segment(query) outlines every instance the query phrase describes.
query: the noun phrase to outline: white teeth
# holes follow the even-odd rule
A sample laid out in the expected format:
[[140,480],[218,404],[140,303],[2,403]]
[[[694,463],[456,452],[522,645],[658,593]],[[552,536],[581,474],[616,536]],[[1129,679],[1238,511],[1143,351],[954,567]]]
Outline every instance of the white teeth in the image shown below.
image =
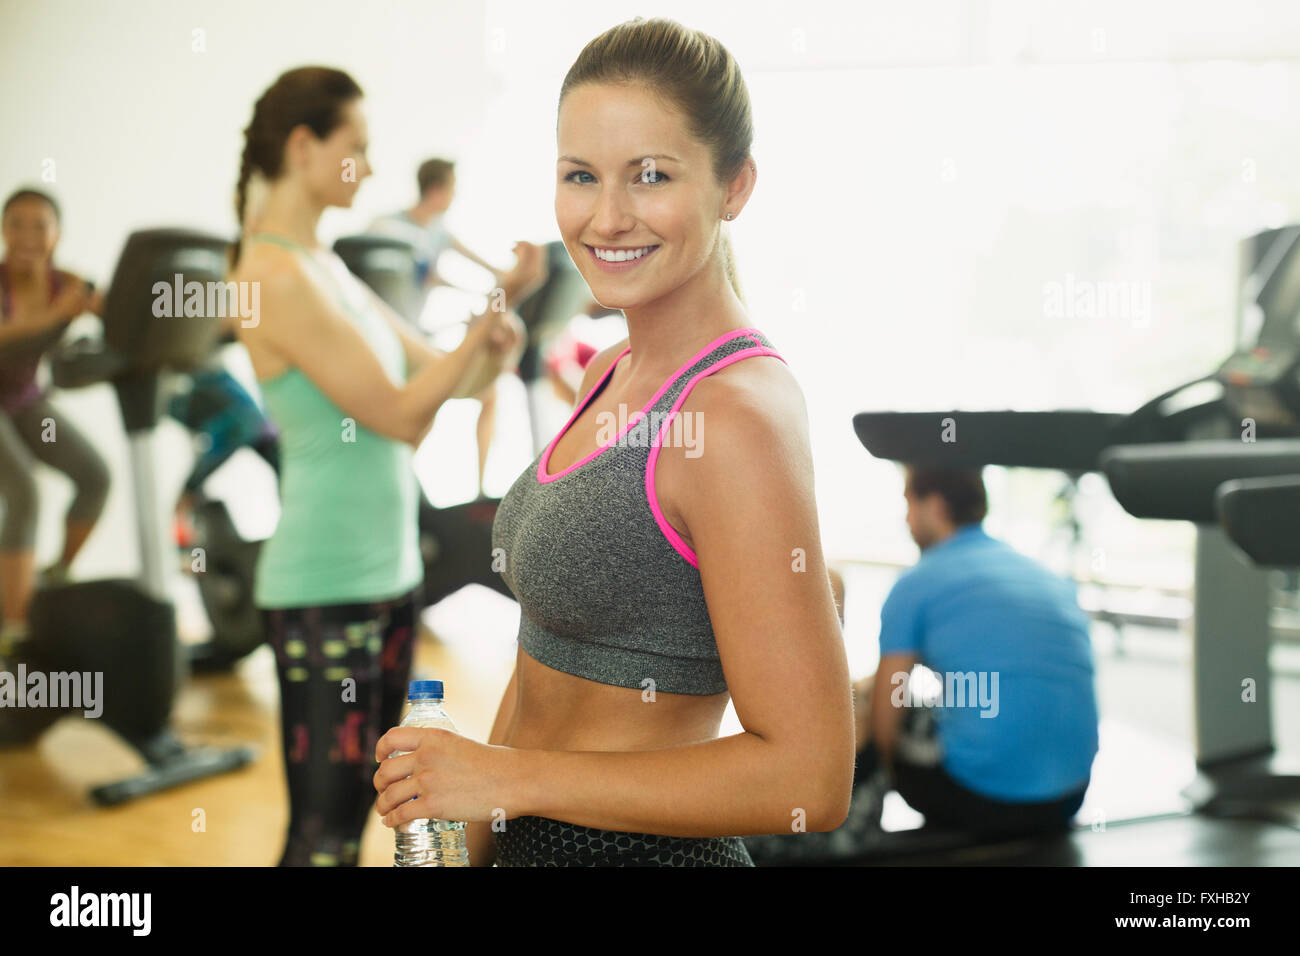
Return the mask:
[[646,247],[635,250],[609,250],[593,247],[596,256],[603,261],[612,262],[622,262],[637,259],[648,253],[654,247]]

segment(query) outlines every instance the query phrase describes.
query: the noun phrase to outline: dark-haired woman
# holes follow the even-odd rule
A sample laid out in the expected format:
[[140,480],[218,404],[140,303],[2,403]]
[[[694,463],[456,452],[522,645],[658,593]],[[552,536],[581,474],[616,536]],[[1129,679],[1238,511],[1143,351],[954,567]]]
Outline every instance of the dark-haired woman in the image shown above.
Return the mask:
[[33,466],[37,459],[69,476],[75,492],[66,514],[64,546],[60,559],[41,575],[44,583],[60,583],[101,515],[110,485],[106,463],[73,423],[53,406],[39,384],[36,372],[43,352],[54,344],[68,323],[86,311],[101,312],[103,299],[83,279],[53,266],[53,255],[60,236],[60,215],[55,199],[38,190],[24,189],[13,193],[5,202],[0,226],[5,251],[0,263],[0,419],[0,505],[4,510],[0,529],[0,583],[4,615],[0,638],[0,658],[6,657],[25,637],[28,606],[36,583],[35,554],[38,496]]
[[[470,821],[467,837],[472,864],[527,865],[752,865],[740,835],[835,829],[847,815],[854,767],[854,730],[847,662],[821,549],[804,401],[796,380],[764,334],[751,326],[737,288],[723,225],[741,213],[755,185],[750,104],[738,66],[718,40],[669,20],[639,18],[613,28],[586,45],[560,90],[555,208],[564,244],[600,303],[625,312],[630,337],[590,361],[571,420],[502,499],[493,531],[507,581],[521,604],[518,659],[486,746],[447,731],[397,727],[383,736],[376,755],[409,751],[381,763],[377,809],[389,827],[423,817]],[[745,731],[717,737],[729,699]]]
[[[423,573],[417,538],[417,485],[410,458],[445,400],[474,395],[516,360],[522,345],[522,324],[505,308],[491,308],[472,319],[462,345],[446,354],[424,344],[316,238],[317,224],[325,207],[350,207],[359,185],[370,172],[360,87],[342,71],[311,66],[284,73],[258,100],[247,130],[237,192],[237,212],[245,232],[235,247],[231,279],[260,286],[260,315],[238,327],[263,393],[267,412],[281,433],[281,517],[259,557],[254,600],[263,609],[279,672],[284,753],[291,815],[281,865],[356,865],[363,826],[373,799],[374,747],[383,730],[397,721],[404,700],[416,628],[416,589]],[[520,243],[516,268],[506,275],[496,306],[507,306],[536,282],[541,260],[533,247]]]

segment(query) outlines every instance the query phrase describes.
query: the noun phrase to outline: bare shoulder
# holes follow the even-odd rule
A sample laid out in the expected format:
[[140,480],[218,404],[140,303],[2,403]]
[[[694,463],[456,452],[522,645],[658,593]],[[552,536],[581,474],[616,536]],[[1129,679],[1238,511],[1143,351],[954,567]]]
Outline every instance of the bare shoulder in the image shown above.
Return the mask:
[[267,243],[256,243],[245,246],[231,279],[256,286],[260,311],[258,322],[244,329],[241,322],[238,335],[247,345],[259,340],[281,342],[298,338],[306,322],[315,321],[328,314],[324,293],[299,256],[289,250]]
[[658,478],[661,504],[669,521],[703,560],[706,552],[716,561],[721,553],[723,567],[739,558],[728,551],[737,541],[747,541],[751,547],[768,538],[813,537],[816,528],[815,479],[804,394],[793,374],[780,358],[758,354],[735,362],[698,381],[683,404],[682,440],[661,463]]
[[237,281],[257,282],[262,284],[264,290],[273,292],[291,290],[295,286],[309,281],[299,257],[288,249],[265,242],[245,244],[232,278]]
[[712,433],[711,438],[753,450],[756,438],[769,449],[774,442],[789,448],[806,447],[808,439],[806,403],[798,382],[785,362],[774,356],[759,355],[738,361],[698,381],[688,398],[687,407],[705,417]]
[[250,284],[256,291],[256,320],[250,323],[242,321],[231,323],[238,340],[246,349],[258,378],[264,380],[279,374],[296,361],[303,346],[310,346],[319,336],[308,334],[309,322],[328,313],[323,307],[322,292],[306,271],[304,263],[292,251],[267,243],[252,243],[244,246],[235,269],[229,277],[232,281]]

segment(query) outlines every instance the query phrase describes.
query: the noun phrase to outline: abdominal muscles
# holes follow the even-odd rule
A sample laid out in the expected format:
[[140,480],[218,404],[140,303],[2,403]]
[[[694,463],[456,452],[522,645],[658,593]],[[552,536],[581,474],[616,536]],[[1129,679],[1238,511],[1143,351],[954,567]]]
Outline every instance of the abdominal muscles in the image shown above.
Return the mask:
[[715,739],[730,696],[727,692],[707,696],[655,693],[652,698],[648,691],[603,684],[548,668],[519,649],[517,665],[517,697],[512,720],[502,745],[524,749],[625,751],[661,749]]

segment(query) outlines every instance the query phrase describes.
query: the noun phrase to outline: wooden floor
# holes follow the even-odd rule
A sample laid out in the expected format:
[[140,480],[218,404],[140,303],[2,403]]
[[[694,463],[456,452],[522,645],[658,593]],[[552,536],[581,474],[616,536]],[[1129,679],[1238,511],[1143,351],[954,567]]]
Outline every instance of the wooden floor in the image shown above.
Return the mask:
[[[173,725],[186,743],[217,745],[255,744],[261,753],[248,768],[107,809],[95,807],[87,793],[92,786],[133,775],[144,766],[139,756],[97,722],[67,717],[46,731],[33,746],[0,752],[0,866],[263,866],[275,864],[281,853],[288,812],[280,738],[276,673],[272,651],[264,646],[226,675],[193,678],[179,696]],[[414,677],[443,679],[448,693],[447,709],[463,734],[485,741],[514,663],[518,609],[511,601],[473,585],[426,613],[417,651]],[[392,833],[374,816],[364,832],[361,856],[362,865],[392,866]],[[199,809],[205,821],[201,832],[194,831]]]
[[[276,673],[271,649],[263,647],[227,675],[193,678],[177,701],[174,725],[187,743],[220,746],[252,744],[261,752],[249,768],[105,810],[94,806],[87,794],[92,786],[134,775],[142,766],[140,758],[98,722],[65,717],[30,747],[0,751],[0,866],[267,866],[279,860],[287,818],[287,797],[282,766]],[[1150,841],[1140,840],[1144,827],[1115,825],[1127,819],[1179,810],[1186,804],[1178,792],[1195,771],[1189,745],[1172,732],[1190,721],[1190,665],[1185,655],[1166,661],[1150,647],[1147,656],[1100,654],[1098,682],[1102,707],[1101,748],[1080,820],[1102,826],[1102,837],[1086,836],[1083,862],[1129,866],[1133,861],[1170,865],[1254,864],[1296,859],[1296,844],[1263,843],[1218,824],[1220,836],[1210,841],[1196,821],[1150,827]],[[484,587],[470,586],[425,614],[412,677],[443,679],[448,693],[447,708],[463,734],[486,741],[499,701],[514,666],[519,606]],[[1295,733],[1300,706],[1300,680],[1286,669],[1272,675],[1277,702],[1275,727],[1283,752],[1300,752]],[[848,581],[850,607],[856,593],[873,614],[850,614],[846,637],[851,662],[862,658],[864,640],[873,639],[879,606],[860,582]],[[391,866],[392,834],[375,816],[363,834],[362,865]],[[885,830],[899,830],[917,826],[920,818],[894,793],[885,801]],[[724,736],[742,730],[730,707],[719,732]],[[177,602],[183,626],[194,609],[182,596]],[[1182,640],[1152,637],[1152,648],[1181,646]],[[197,833],[193,824],[196,810],[203,810],[204,829]],[[1242,852],[1223,851],[1235,839]]]

